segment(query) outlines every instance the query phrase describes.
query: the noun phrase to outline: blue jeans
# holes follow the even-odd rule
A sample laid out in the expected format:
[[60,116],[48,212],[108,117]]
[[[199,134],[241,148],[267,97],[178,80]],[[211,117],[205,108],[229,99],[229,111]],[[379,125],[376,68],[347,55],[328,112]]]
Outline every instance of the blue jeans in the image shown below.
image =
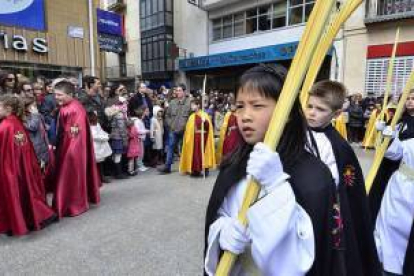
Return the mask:
[[171,169],[171,166],[173,162],[174,150],[175,149],[177,145],[181,143],[183,139],[184,132],[176,132],[170,131],[169,134],[168,144],[167,151],[166,163],[165,164],[166,168]]

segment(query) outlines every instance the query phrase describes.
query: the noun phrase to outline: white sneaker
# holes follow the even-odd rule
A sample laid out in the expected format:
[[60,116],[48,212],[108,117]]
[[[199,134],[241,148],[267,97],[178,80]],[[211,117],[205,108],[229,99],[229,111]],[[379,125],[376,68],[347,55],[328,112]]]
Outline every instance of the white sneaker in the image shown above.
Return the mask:
[[140,167],[137,169],[142,172],[144,172],[148,170],[148,168],[144,166]]

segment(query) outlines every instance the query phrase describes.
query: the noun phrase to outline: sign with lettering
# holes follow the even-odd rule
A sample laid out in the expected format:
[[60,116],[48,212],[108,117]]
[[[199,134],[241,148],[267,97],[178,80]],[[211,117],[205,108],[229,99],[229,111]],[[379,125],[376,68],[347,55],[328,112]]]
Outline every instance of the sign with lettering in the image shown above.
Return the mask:
[[115,36],[106,34],[98,34],[98,40],[99,46],[102,51],[118,53],[122,52],[123,48],[123,38],[119,36]]
[[110,34],[111,35],[122,36],[123,33],[122,28],[122,20],[120,15],[112,12],[104,11],[106,10],[97,9],[97,27],[98,33]]
[[204,69],[218,67],[233,66],[254,63],[267,62],[281,60],[288,60],[293,59],[298,46],[298,42],[293,42],[291,43],[269,46],[258,48],[238,51],[220,54],[184,59],[179,61],[179,66],[180,70],[185,71]]
[[26,28],[43,31],[46,27],[45,25],[44,4],[44,0],[0,0],[0,24],[19,27]]
[[34,38],[28,42],[26,38],[20,35],[10,35],[5,32],[0,30],[0,45],[6,50],[13,50],[21,52],[27,52],[30,48],[34,52],[41,54],[44,54],[48,52],[48,47],[46,38]]

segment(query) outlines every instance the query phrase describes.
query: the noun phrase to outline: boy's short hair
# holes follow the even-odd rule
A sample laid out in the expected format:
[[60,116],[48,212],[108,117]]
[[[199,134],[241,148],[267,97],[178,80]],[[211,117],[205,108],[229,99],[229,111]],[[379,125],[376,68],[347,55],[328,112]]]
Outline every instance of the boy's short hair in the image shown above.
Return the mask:
[[309,92],[309,96],[312,96],[320,98],[334,111],[342,109],[347,94],[347,90],[345,86],[341,83],[336,81],[327,80],[323,80],[313,85],[313,86]]

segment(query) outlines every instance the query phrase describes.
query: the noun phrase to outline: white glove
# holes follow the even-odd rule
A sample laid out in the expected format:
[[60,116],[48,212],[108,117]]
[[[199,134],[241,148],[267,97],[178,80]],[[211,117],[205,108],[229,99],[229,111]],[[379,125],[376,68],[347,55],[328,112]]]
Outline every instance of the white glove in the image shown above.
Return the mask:
[[398,130],[393,130],[391,126],[387,126],[382,132],[383,136],[385,137],[389,137],[393,139],[396,138],[398,132],[396,131]]
[[249,233],[247,228],[242,225],[237,219],[231,218],[227,218],[224,226],[220,232],[219,242],[220,248],[224,250],[229,251],[237,255],[238,255],[244,252],[246,248],[251,242]]
[[263,143],[257,143],[254,147],[250,155],[247,166],[247,174],[257,180],[265,191],[267,194],[274,190],[277,186],[285,181],[289,178],[289,175],[284,172],[282,164],[278,153],[273,151],[267,146]]
[[385,121],[377,121],[375,124],[375,126],[378,132],[379,131],[383,131],[385,129],[386,125]]

